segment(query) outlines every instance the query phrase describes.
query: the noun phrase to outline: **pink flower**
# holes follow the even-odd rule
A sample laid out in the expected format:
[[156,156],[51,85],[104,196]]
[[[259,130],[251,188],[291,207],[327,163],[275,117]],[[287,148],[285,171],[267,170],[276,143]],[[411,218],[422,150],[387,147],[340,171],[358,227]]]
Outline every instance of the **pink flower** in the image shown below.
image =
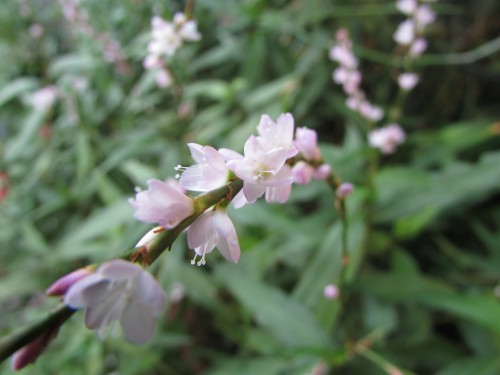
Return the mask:
[[426,39],[422,38],[417,38],[411,45],[409,49],[408,53],[410,57],[415,58],[421,55],[427,48],[427,43]]
[[264,150],[269,151],[280,148],[285,150],[287,159],[294,156],[298,153],[293,141],[294,131],[294,121],[293,117],[290,113],[286,113],[280,115],[275,123],[267,114],[262,115],[257,128],[259,136],[257,138],[260,144]]
[[314,176],[315,170],[315,168],[306,162],[302,161],[298,161],[293,167],[292,169],[293,179],[294,177],[294,182],[298,184],[303,185],[310,183],[310,182]]
[[223,186],[228,180],[228,176],[229,170],[222,154],[210,146],[204,146],[194,143],[189,143],[188,146],[190,149],[192,158],[198,163],[188,168],[183,168],[179,166],[176,167],[177,170],[184,170],[180,176],[179,182],[182,187],[188,190],[206,192]]
[[394,34],[393,37],[396,42],[401,45],[408,46],[415,40],[416,29],[415,22],[411,19],[407,19],[400,24]]
[[405,139],[405,134],[403,130],[398,124],[392,124],[385,127],[377,129],[371,131],[368,136],[370,145],[375,148],[379,148],[382,154],[389,154],[394,153],[398,145],[402,144]]
[[228,260],[237,264],[240,256],[240,247],[236,231],[232,222],[225,209],[216,208],[215,210],[205,212],[193,222],[189,228],[187,234],[188,246],[196,252],[195,258],[190,262],[195,265],[197,256],[201,257],[197,264],[198,266],[206,264],[205,255],[213,251],[216,246],[220,253]]
[[135,344],[145,343],[153,334],[157,318],[161,316],[166,303],[166,296],[163,290],[156,280],[146,271],[136,264],[122,260],[117,259],[102,264],[95,273],[80,280],[71,287],[66,294],[64,300],[65,304],[75,309],[85,309],[85,323],[88,328],[96,330],[99,336],[103,338],[110,324],[116,321],[120,321],[121,328],[127,340]]
[[354,187],[351,183],[347,182],[340,184],[336,191],[336,196],[341,199],[345,199],[354,189]]
[[306,127],[301,127],[296,129],[295,140],[295,144],[297,148],[306,160],[311,161],[316,161],[321,160],[321,156],[320,151],[317,145],[317,134],[315,130],[310,129]]
[[418,74],[414,73],[404,73],[399,75],[398,79],[398,83],[401,88],[402,89],[408,91],[412,90],[418,83],[419,82],[419,78]]
[[325,180],[330,176],[331,172],[331,166],[327,164],[321,164],[315,171],[314,178],[317,180]]
[[339,294],[339,288],[334,284],[329,284],[325,286],[324,290],[324,294],[325,298],[333,300],[334,299],[338,298]]
[[399,0],[397,1],[396,2],[396,6],[400,12],[407,15],[411,15],[417,8],[418,4],[416,0]]
[[293,178],[290,168],[283,168],[287,157],[287,150],[283,148],[277,148],[270,150],[265,149],[256,137],[250,136],[245,144],[244,151],[244,158],[240,160],[234,160],[234,171],[236,175],[244,181],[243,191],[249,203],[253,203],[265,193],[266,187],[276,187],[289,185],[293,183]]
[[170,179],[165,182],[153,179],[148,181],[149,190],[137,192],[135,199],[129,200],[135,211],[133,216],[138,220],[150,223],[157,223],[166,228],[172,228],[178,225],[182,220],[191,215],[194,211],[193,201],[190,197],[186,196],[178,182],[174,179]]
[[155,77],[155,81],[158,87],[163,88],[165,88],[171,86],[172,82],[172,77],[170,73],[167,69],[160,69],[156,72]]

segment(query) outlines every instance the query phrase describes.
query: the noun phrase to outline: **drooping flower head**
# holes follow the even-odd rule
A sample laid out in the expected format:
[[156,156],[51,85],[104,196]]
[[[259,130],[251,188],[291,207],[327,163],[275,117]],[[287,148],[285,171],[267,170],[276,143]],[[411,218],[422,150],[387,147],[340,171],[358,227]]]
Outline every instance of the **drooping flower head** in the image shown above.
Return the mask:
[[188,246],[197,253],[192,261],[195,265],[197,256],[201,257],[197,264],[200,266],[206,264],[205,255],[213,251],[216,247],[222,255],[228,260],[237,264],[240,256],[240,247],[236,231],[232,222],[228,215],[226,210],[221,208],[217,208],[213,210],[204,212],[201,216],[197,218],[189,228],[187,234]]
[[119,321],[124,335],[127,340],[135,344],[141,344],[149,340],[153,334],[157,319],[163,312],[166,302],[166,297],[164,291],[155,279],[146,271],[136,264],[122,260],[116,259],[102,264],[95,273],[82,279],[71,286],[64,298],[64,303],[75,309],[85,309],[85,324],[90,329],[96,330],[102,339],[105,335],[109,326],[115,321]]
[[129,201],[134,209],[134,217],[139,220],[149,223],[157,223],[166,228],[173,228],[184,219],[192,214],[194,209],[193,200],[189,197],[185,195],[183,189],[175,179],[170,179],[164,182],[156,179],[148,180],[148,190],[137,192],[135,199],[130,199]]

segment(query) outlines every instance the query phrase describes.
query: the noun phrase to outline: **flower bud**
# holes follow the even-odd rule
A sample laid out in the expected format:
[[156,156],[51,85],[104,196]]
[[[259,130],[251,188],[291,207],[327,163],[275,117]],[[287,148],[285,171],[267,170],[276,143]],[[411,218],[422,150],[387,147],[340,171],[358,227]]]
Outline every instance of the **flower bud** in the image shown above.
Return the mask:
[[88,267],[86,268],[81,268],[74,271],[60,278],[51,285],[46,291],[47,295],[52,296],[61,296],[65,294],[70,287],[78,281],[93,273]]

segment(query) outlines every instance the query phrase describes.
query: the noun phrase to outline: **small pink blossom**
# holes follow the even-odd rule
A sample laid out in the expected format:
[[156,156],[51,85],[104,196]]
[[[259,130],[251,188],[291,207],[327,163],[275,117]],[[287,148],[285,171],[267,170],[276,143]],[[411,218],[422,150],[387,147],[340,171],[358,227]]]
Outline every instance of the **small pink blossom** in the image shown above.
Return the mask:
[[421,56],[426,49],[428,44],[426,39],[422,38],[417,38],[411,45],[409,49],[408,54],[410,57],[415,58]]
[[31,105],[36,109],[40,111],[45,111],[51,108],[55,102],[59,94],[59,90],[54,86],[47,86],[36,91],[30,96],[28,100]]
[[373,130],[368,135],[370,147],[379,148],[382,154],[389,154],[394,153],[398,145],[402,144],[405,140],[405,134],[402,128],[397,124],[392,124],[385,127]]
[[354,189],[354,185],[348,182],[345,182],[340,184],[336,191],[336,196],[341,199],[345,199],[347,196],[351,194]]
[[423,4],[418,7],[415,12],[414,15],[415,22],[417,30],[421,32],[425,29],[425,27],[434,22],[436,18],[436,15],[428,5]]
[[293,117],[290,113],[280,114],[275,123],[267,114],[262,115],[259,123],[257,129],[259,135],[257,138],[260,144],[264,150],[269,151],[280,148],[286,150],[286,157],[289,158],[295,156],[298,152],[293,141],[294,131],[294,121]]
[[116,259],[102,264],[95,273],[80,280],[71,287],[66,294],[64,300],[65,304],[75,309],[85,309],[85,323],[88,328],[96,330],[100,338],[104,337],[110,324],[119,320],[123,333],[127,340],[135,344],[141,344],[149,340],[153,334],[157,318],[161,316],[166,304],[166,294],[152,275],[136,264],[122,260]]
[[415,73],[404,73],[399,75],[398,79],[398,83],[401,88],[402,89],[408,91],[412,90],[418,83],[419,81],[419,75]]
[[324,180],[328,179],[331,173],[331,166],[327,164],[321,164],[315,171],[314,178],[317,180]]
[[334,284],[329,284],[325,286],[323,291],[325,298],[333,300],[338,298],[340,293],[339,288]]
[[170,87],[172,84],[172,77],[170,73],[167,69],[159,69],[155,74],[155,81],[158,87],[163,88]]
[[393,37],[396,42],[397,43],[404,46],[409,46],[415,39],[416,33],[416,29],[415,22],[411,19],[407,19],[400,24],[394,34]]
[[410,15],[417,9],[418,3],[416,0],[399,0],[397,1],[396,2],[396,6],[401,13],[408,15]]
[[139,220],[150,223],[157,223],[166,228],[172,228],[178,225],[182,220],[191,215],[194,211],[193,199],[185,195],[183,189],[175,179],[170,179],[165,182],[154,179],[148,181],[149,190],[143,191],[139,191],[136,195],[135,199],[130,199],[129,201],[134,209],[134,217]]
[[194,143],[188,143],[192,158],[198,163],[194,165],[186,168],[177,165],[176,170],[183,170],[179,182],[182,187],[188,190],[206,192],[220,187],[227,183],[229,171],[224,156],[211,146],[204,146]]
[[206,264],[205,255],[213,251],[216,246],[220,253],[228,260],[237,264],[240,256],[240,247],[236,231],[232,222],[228,215],[226,210],[218,208],[214,210],[205,212],[193,222],[189,228],[187,234],[188,246],[197,253],[191,263],[195,265],[197,256],[202,257],[197,263],[198,266]]
[[292,167],[292,171],[294,182],[298,184],[303,185],[310,183],[310,182],[314,176],[315,168],[308,163],[304,161],[299,161]]
[[277,148],[270,150],[265,149],[256,137],[250,136],[245,144],[244,151],[244,158],[240,160],[235,160],[234,171],[236,175],[244,181],[243,189],[245,196],[249,203],[253,203],[264,194],[267,186],[276,187],[289,185],[293,182],[293,178],[290,168],[283,168],[287,157],[287,150],[283,148]]
[[296,129],[295,138],[295,144],[297,148],[304,158],[309,161],[317,161],[321,160],[321,154],[317,144],[317,134],[315,130],[310,129],[306,127],[301,127]]

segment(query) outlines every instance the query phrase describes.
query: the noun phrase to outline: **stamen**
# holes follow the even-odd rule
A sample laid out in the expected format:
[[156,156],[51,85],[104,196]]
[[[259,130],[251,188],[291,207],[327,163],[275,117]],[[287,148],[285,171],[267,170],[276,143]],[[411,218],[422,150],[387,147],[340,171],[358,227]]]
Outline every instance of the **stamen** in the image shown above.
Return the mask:
[[196,261],[197,255],[196,253],[194,257],[191,261],[191,265],[195,265]]
[[206,264],[205,255],[204,253],[202,257],[200,260],[201,261],[198,261],[197,265],[200,266],[204,265]]

